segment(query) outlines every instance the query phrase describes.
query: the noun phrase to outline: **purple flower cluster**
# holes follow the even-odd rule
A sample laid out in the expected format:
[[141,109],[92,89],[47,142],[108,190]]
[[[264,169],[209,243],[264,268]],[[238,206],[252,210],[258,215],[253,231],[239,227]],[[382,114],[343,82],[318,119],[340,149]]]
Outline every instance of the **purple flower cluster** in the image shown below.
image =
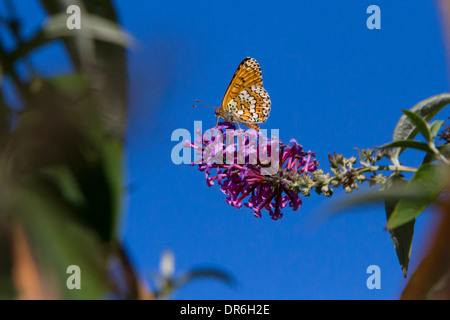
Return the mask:
[[315,171],[318,165],[313,153],[303,151],[302,147],[293,139],[289,142],[293,145],[282,145],[280,140],[276,138],[268,139],[259,132],[252,129],[246,130],[236,130],[233,124],[225,122],[209,130],[203,135],[198,129],[197,133],[198,137],[195,142],[185,141],[183,145],[195,149],[198,159],[190,165],[198,165],[198,169],[205,173],[206,182],[209,187],[217,182],[220,186],[223,193],[227,196],[226,202],[239,209],[244,205],[254,210],[254,216],[261,217],[262,208],[268,211],[274,221],[283,217],[281,210],[289,205],[295,212],[302,205],[302,201],[297,193],[293,192],[289,186],[298,177]]

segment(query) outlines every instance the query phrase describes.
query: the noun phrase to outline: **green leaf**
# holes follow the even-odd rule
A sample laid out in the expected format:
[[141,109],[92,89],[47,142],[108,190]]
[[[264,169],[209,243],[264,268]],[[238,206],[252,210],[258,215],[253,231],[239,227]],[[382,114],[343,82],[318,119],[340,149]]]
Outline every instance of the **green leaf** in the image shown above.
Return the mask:
[[431,136],[428,124],[425,121],[421,116],[414,112],[408,111],[410,110],[402,110],[402,111],[409,119],[422,134],[429,143]]
[[[47,289],[54,292],[63,299],[100,299],[107,289],[106,262],[99,237],[90,229],[76,221],[73,209],[62,201],[58,201],[53,191],[42,186],[42,183],[30,182],[27,187],[18,189],[14,193],[17,198],[11,205],[16,217],[24,227],[40,270],[41,270],[44,283],[48,285]],[[81,290],[69,290],[66,285],[67,276],[67,267],[71,265],[78,265],[81,270]]]
[[117,226],[120,221],[120,212],[122,203],[121,200],[123,195],[122,174],[121,170],[117,169],[122,167],[122,153],[123,151],[122,146],[118,141],[111,139],[105,139],[102,150],[102,169],[105,175],[105,179],[108,183],[110,194],[112,220],[110,225],[111,227],[110,234],[118,238],[120,230]]
[[[410,109],[410,111],[414,112],[423,117],[426,121],[430,121],[440,110],[450,103],[450,93],[444,93],[439,95],[433,96],[427,99],[420,102]],[[400,140],[406,140],[413,139],[417,134],[419,132],[414,126],[407,116],[403,115],[400,119],[395,128],[393,136],[393,141]],[[393,156],[397,159],[403,150],[404,149],[400,148],[396,149]]]
[[47,80],[55,89],[73,99],[78,99],[87,98],[89,86],[84,76],[78,73],[73,74],[65,75],[52,78]]
[[330,204],[326,205],[326,208],[318,211],[315,217],[318,221],[324,221],[344,211],[357,207],[366,206],[370,204],[378,204],[387,201],[412,200],[418,200],[416,199],[426,200],[427,199],[421,190],[412,188],[408,190],[396,188],[392,188],[388,190],[381,190],[372,188],[368,190],[362,190],[353,194],[334,201]]
[[[62,39],[77,71],[83,73],[98,103],[95,105],[107,134],[123,142],[126,124],[126,113],[128,91],[126,50],[124,46],[131,39],[119,26],[119,21],[113,2],[106,0],[98,1],[80,0],[78,2],[83,12],[83,17],[88,14],[88,21],[82,18],[82,30],[75,30],[79,37],[63,37]],[[67,17],[66,8],[59,0],[41,0],[42,6],[52,16]],[[95,30],[95,33],[78,32],[84,30],[85,23],[89,23],[89,28]],[[64,21],[57,22],[62,32],[68,32]],[[93,64],[85,62],[93,59]],[[93,58],[92,48],[96,52]],[[72,35],[74,30],[70,30]]]
[[4,143],[8,137],[10,133],[11,122],[11,111],[9,107],[6,104],[4,100],[3,94],[4,93],[0,92],[0,148],[2,148]]
[[[413,237],[414,231],[415,219],[403,225],[393,229],[389,230],[391,238],[393,242],[399,262],[401,266],[404,277],[406,278],[410,259],[412,244]],[[405,180],[401,180],[397,175],[387,184],[386,191],[387,192],[394,189],[399,190],[403,190],[407,182]],[[386,218],[389,219],[393,212],[396,206],[400,199],[390,199],[385,201]]]
[[394,141],[390,143],[388,143],[379,147],[376,148],[381,149],[387,149],[399,147],[403,148],[407,148],[419,150],[427,152],[432,152],[428,144],[414,140],[401,140],[397,141]]
[[388,229],[394,229],[412,220],[426,209],[437,197],[441,193],[445,186],[445,182],[443,178],[447,176],[443,171],[442,166],[425,163],[419,167],[413,178],[408,183],[405,190],[422,190],[423,197],[416,199],[406,199],[402,200],[397,204],[388,221],[387,226]]
[[430,124],[430,128],[431,140],[434,140],[438,133],[441,127],[445,122],[446,121],[438,120]]

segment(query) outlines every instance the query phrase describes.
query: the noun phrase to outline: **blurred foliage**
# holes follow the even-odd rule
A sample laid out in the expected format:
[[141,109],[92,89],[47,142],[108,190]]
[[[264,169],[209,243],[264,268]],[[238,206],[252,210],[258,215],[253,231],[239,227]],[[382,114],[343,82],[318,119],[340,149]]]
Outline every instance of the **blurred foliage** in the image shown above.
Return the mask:
[[[118,243],[116,235],[122,189],[122,150],[127,98],[126,57],[123,39],[128,39],[118,26],[116,12],[109,0],[71,1],[82,9],[82,30],[69,30],[65,25],[67,1],[43,0],[41,4],[51,18],[29,38],[22,39],[21,24],[15,12],[17,2],[3,1],[8,11],[1,26],[14,37],[15,47],[11,50],[0,42],[0,53],[2,70],[2,93],[0,97],[0,175],[2,183],[0,187],[0,246],[3,258],[0,263],[0,294],[1,298],[64,299],[99,299],[114,288],[114,284],[107,276],[108,258],[114,254],[126,261],[126,256]],[[29,57],[43,46],[54,41],[62,41],[74,67],[74,73],[46,79],[38,74]],[[78,265],[82,273],[82,290],[70,290],[66,288],[67,268],[71,265]],[[12,82],[23,104],[21,109],[6,102],[3,83],[6,79]],[[26,66],[29,76],[25,78],[16,72],[19,62]],[[136,286],[134,292],[128,292],[126,297],[138,297]],[[134,273],[128,262],[123,264],[128,273]],[[130,281],[136,281],[133,275]]]
[[167,250],[162,253],[160,264],[159,272],[154,275],[152,291],[154,299],[166,299],[172,295],[174,291],[191,282],[196,280],[207,279],[219,281],[229,286],[235,286],[236,284],[234,279],[226,272],[216,268],[195,268],[180,274],[175,274],[175,258],[172,252]]

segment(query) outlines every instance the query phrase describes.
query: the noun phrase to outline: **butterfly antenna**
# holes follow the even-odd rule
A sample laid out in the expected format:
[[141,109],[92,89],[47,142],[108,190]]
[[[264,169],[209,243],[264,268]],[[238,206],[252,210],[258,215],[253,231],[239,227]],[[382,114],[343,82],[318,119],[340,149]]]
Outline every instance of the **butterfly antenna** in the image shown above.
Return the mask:
[[196,102],[199,103],[204,104],[204,106],[198,106],[194,105],[191,107],[196,108],[217,108],[209,104],[202,102],[197,99],[196,98]]

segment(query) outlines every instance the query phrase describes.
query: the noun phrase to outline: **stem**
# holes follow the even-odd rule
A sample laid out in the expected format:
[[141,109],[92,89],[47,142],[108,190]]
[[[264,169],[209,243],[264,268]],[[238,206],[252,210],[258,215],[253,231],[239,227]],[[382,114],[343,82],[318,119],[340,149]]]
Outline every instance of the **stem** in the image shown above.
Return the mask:
[[417,168],[412,167],[408,167],[400,165],[387,165],[383,166],[370,166],[360,169],[359,169],[361,173],[367,172],[384,171],[388,171],[407,172],[416,172]]
[[[393,165],[387,165],[377,166],[368,165],[354,170],[360,174],[370,172],[383,171],[406,172],[416,172],[417,168],[398,165],[399,166]],[[316,182],[311,186],[301,186],[297,185],[297,182],[293,183],[289,181],[283,180],[283,182],[287,184],[289,189],[293,189],[297,187],[300,188],[307,187],[311,189],[316,188],[320,184],[327,185],[331,185],[331,182],[337,180],[339,182],[348,171],[346,170],[339,174],[335,175],[328,180],[324,182]]]
[[[417,168],[402,166],[391,165],[377,166],[373,166],[369,165],[358,169],[354,169],[360,173],[372,172],[381,171],[386,171],[405,172],[416,172]],[[330,182],[334,180],[340,180],[347,171],[345,171],[341,173],[332,177],[329,181]]]
[[428,144],[431,150],[441,161],[447,165],[450,165],[450,163],[448,159],[443,155],[442,155],[436,147],[434,143],[432,141],[428,143]]

